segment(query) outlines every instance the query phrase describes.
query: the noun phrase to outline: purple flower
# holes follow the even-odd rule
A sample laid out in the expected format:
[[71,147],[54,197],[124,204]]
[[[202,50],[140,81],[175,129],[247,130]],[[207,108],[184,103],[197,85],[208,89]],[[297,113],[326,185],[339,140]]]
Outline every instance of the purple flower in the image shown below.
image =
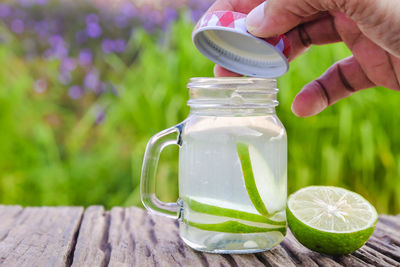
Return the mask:
[[118,39],[114,41],[114,47],[115,51],[121,53],[125,51],[126,47],[126,41],[122,39]]
[[31,6],[32,5],[32,1],[30,0],[18,0],[17,2],[22,6],[27,7]]
[[40,80],[35,81],[34,88],[35,92],[40,93],[44,93],[47,89],[47,81],[43,79],[38,79]]
[[156,25],[153,21],[146,19],[141,22],[143,29],[150,33],[154,31],[156,27]]
[[11,10],[10,6],[9,6],[5,4],[0,4],[0,18],[4,18],[10,15],[11,11]]
[[73,71],[76,67],[76,62],[74,58],[64,58],[61,63],[60,70],[61,68],[61,72],[69,72]]
[[89,13],[86,17],[86,22],[87,24],[94,23],[98,23],[99,21],[99,19],[97,15],[92,13],[90,15]]
[[193,22],[196,22],[200,19],[204,12],[202,10],[194,9],[195,10],[191,10],[191,17]]
[[178,13],[176,9],[169,7],[165,9],[164,14],[164,21],[165,25],[169,25],[171,22],[175,21],[178,17]]
[[24,23],[23,21],[19,19],[16,19],[11,22],[11,30],[15,33],[19,34],[23,32],[24,30]]
[[208,8],[212,4],[213,0],[201,0],[203,1],[195,0],[189,0],[187,4],[189,6],[191,15],[193,21],[197,22]]
[[67,56],[68,56],[68,48],[66,46],[62,45],[58,46],[53,50],[53,56],[56,58],[61,59]]
[[83,93],[83,89],[79,86],[75,85],[75,86],[70,87],[68,93],[69,97],[72,99],[78,99],[82,97]]
[[163,15],[160,11],[156,10],[150,10],[148,16],[144,17],[144,19],[150,20],[155,24],[161,24],[163,20]]
[[19,0],[17,1],[21,6],[28,7],[29,7],[36,4],[37,5],[44,5],[48,3],[48,0]]
[[83,66],[88,66],[92,63],[93,57],[93,55],[90,49],[84,49],[80,51],[78,58],[79,64]]
[[50,50],[51,56],[55,57],[56,58],[61,59],[68,56],[69,49],[68,49],[67,45],[62,36],[58,35],[54,35],[50,37],[48,41],[51,47]]
[[48,0],[35,0],[35,3],[38,5],[46,5],[48,2]]
[[114,21],[115,25],[119,28],[124,28],[128,26],[129,26],[130,22],[130,18],[124,15],[120,15],[115,17],[114,16]]
[[102,30],[99,24],[95,22],[92,22],[88,23],[86,28],[86,32],[88,36],[88,37],[93,38],[97,38],[102,35]]
[[63,37],[60,35],[54,35],[49,37],[48,41],[50,45],[50,46],[55,47],[60,45],[64,45],[65,42],[64,41]]
[[108,39],[104,39],[102,42],[101,46],[104,53],[109,54],[107,53],[112,53],[115,49],[115,44],[113,40]]
[[97,70],[98,69],[93,68],[93,69],[89,71],[86,75],[84,79],[84,87],[89,89],[93,91],[95,91],[97,88],[99,84],[99,74]]
[[35,32],[40,36],[43,36],[47,34],[48,32],[48,22],[44,20],[43,20],[39,22],[37,22],[35,23],[34,28]]
[[137,15],[138,11],[134,4],[129,2],[125,2],[122,6],[121,4],[120,11],[122,16],[127,16],[125,17],[131,18]]

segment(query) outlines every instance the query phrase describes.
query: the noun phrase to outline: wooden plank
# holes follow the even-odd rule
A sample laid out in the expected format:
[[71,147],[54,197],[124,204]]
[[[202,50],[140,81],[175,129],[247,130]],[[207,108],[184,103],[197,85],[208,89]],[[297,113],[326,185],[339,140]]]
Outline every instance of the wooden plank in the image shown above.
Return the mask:
[[395,230],[395,232],[400,233],[400,221],[399,216],[381,215],[379,217],[379,222],[388,226],[393,230]]
[[261,263],[262,262],[265,266],[275,266],[273,267],[282,266],[294,267],[296,266],[293,261],[283,248],[280,246],[278,246],[267,252],[257,253],[257,257]]
[[108,243],[111,249],[109,266],[194,266],[238,266],[235,260],[229,255],[225,256],[213,254],[206,254],[197,252],[185,245],[178,235],[178,224],[173,220],[163,217],[149,214],[141,209],[135,208],[122,209],[120,208],[113,208],[110,213],[110,228],[108,238]]
[[320,254],[309,250],[300,244],[289,231],[287,237],[280,245],[269,251],[261,253],[244,255],[222,255],[197,252],[186,245],[179,237],[177,221],[160,216],[152,215],[141,209],[133,207],[124,209],[117,207],[105,212],[103,207],[97,206],[89,207],[82,216],[82,208],[29,208],[23,209],[17,206],[0,206],[0,266],[70,266],[138,266],[272,266],[396,266],[400,266],[400,217],[383,215],[379,220],[374,234],[365,246],[350,255],[339,257],[332,257]]
[[91,206],[85,211],[79,232],[73,258],[72,266],[105,266],[109,257],[109,251],[106,246],[109,223],[109,215],[105,212],[103,207],[99,206]]
[[400,247],[391,245],[386,243],[383,241],[373,236],[369,240],[366,245],[367,246],[384,255],[400,263]]
[[382,255],[381,258],[389,264],[396,266],[400,266],[400,220],[398,216],[393,216],[381,215],[378,221],[377,226],[372,236],[366,244],[362,249],[366,249],[367,246],[375,253]]
[[21,213],[22,209],[22,207],[18,206],[0,206],[0,219],[1,217],[0,224],[0,241],[4,240],[7,236],[13,225],[15,221]]
[[[386,226],[379,221],[376,230],[368,243],[360,249],[350,255],[339,257],[332,257],[313,252],[301,245],[293,236],[289,231],[287,236],[281,246],[287,249],[292,258],[295,262],[297,266],[315,266],[315,263],[320,266],[396,266],[400,265],[398,259],[392,256],[396,256],[395,251],[397,250],[394,246],[388,247],[388,243],[380,242],[380,246],[376,246],[376,236],[384,230],[389,231],[393,231],[393,229]],[[394,216],[388,218],[391,220]],[[391,238],[393,238],[392,234]]]
[[94,266],[129,266],[133,265],[154,266],[160,265],[167,266],[293,266],[396,266],[397,262],[388,256],[377,251],[371,247],[365,247],[349,256],[341,257],[331,257],[310,251],[299,243],[289,231],[286,239],[281,245],[267,252],[247,255],[220,255],[196,252],[183,243],[179,236],[177,222],[164,217],[150,214],[138,208],[121,209],[117,207],[106,213],[101,207],[92,207],[86,210],[76,248],[73,266],[84,266],[90,263]]
[[79,207],[53,207],[31,208],[24,208],[21,212],[14,214],[14,220],[9,216],[2,214],[1,220],[13,220],[12,227],[4,238],[0,242],[0,266],[69,266],[74,248],[77,234],[83,212],[83,208]]
[[344,266],[359,267],[375,267],[375,266],[365,262],[361,259],[351,254],[350,255],[338,257],[334,257],[332,258],[339,262]]
[[20,206],[16,205],[0,205],[0,216],[5,216],[9,213],[12,213],[13,210],[21,210],[22,208]]
[[380,253],[372,248],[368,246],[363,246],[363,247],[351,254],[354,256],[360,259],[364,262],[372,265],[373,266],[394,266],[398,265],[398,262],[397,262],[393,259],[385,255]]
[[258,266],[263,265],[254,254],[244,255],[221,255],[198,252],[185,245],[179,237],[178,230],[178,225],[176,221],[156,215],[152,215],[141,209],[133,207],[125,209],[117,207],[106,213],[101,207],[91,207],[85,212],[78,238],[72,266],[186,266]]
[[[392,253],[394,252],[394,248],[390,248],[390,252],[386,250],[383,245],[388,245],[388,243],[381,241],[382,233],[387,234],[386,230],[393,230],[382,223],[382,219],[380,218],[377,225],[372,237],[370,239],[364,246],[350,255],[341,257],[333,258],[336,260],[346,266],[399,266],[400,264],[396,259],[392,257]],[[376,245],[378,241],[379,245]]]
[[304,267],[313,266],[328,266],[337,267],[342,265],[330,257],[322,256],[318,253],[312,251],[300,244],[289,230],[285,239],[280,246],[284,248],[288,253],[293,261],[294,261],[296,266],[306,266]]
[[[152,215],[145,211],[134,207],[125,209],[117,207],[106,213],[102,207],[90,207],[85,213],[78,239],[74,256],[73,266],[204,266],[336,266],[399,266],[399,261],[391,256],[399,248],[380,240],[382,236],[391,234],[385,231],[388,226],[382,222],[388,221],[393,224],[392,217],[384,219],[378,223],[377,230],[368,244],[353,254],[341,257],[332,257],[320,254],[309,250],[300,244],[289,231],[287,236],[281,245],[269,251],[261,253],[244,255],[221,255],[198,252],[185,245],[179,237],[177,221],[160,216]],[[383,248],[379,242],[391,247]]]

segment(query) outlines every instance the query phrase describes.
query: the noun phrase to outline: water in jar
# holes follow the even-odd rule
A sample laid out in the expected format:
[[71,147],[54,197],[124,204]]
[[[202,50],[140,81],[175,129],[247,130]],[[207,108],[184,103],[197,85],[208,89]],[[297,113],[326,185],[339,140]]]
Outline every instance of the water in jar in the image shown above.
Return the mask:
[[[183,206],[181,217],[180,234],[184,241],[192,247],[198,250],[219,253],[245,253],[263,251],[270,249],[282,241],[286,232],[286,221],[285,212],[287,192],[286,139],[285,130],[275,114],[255,116],[196,116],[187,121],[183,132],[180,153],[179,187],[181,202]],[[248,155],[240,155],[239,146],[246,147]],[[257,201],[257,194],[261,199],[261,203]]]

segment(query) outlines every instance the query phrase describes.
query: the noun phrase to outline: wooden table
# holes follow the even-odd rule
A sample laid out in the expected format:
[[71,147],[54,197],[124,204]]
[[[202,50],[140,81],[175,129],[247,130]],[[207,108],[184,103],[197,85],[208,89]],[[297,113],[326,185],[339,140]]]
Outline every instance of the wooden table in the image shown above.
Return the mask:
[[277,247],[268,252],[244,255],[220,255],[196,252],[184,244],[178,237],[178,225],[176,221],[159,216],[150,214],[139,208],[124,208],[116,207],[109,211],[105,211],[103,207],[97,206],[90,207],[85,210],[81,207],[32,207],[22,208],[18,206],[0,206],[0,266],[135,266],[308,266],[400,266],[400,215],[396,216],[380,215],[376,230],[366,245],[359,250],[350,255],[341,257],[328,257],[311,251],[300,245],[289,232],[287,238]]

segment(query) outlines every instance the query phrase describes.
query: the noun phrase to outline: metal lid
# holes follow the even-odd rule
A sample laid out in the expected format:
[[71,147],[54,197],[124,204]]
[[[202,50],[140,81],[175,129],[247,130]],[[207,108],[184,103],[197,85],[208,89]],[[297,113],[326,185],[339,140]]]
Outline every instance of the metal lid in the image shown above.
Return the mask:
[[272,78],[278,77],[286,73],[289,65],[287,58],[289,47],[286,37],[283,35],[265,39],[256,37],[247,32],[245,20],[247,15],[242,13],[227,11],[215,11],[206,13],[200,20],[194,29],[192,37],[195,45],[200,52],[215,63],[229,70],[243,75],[255,77]]

